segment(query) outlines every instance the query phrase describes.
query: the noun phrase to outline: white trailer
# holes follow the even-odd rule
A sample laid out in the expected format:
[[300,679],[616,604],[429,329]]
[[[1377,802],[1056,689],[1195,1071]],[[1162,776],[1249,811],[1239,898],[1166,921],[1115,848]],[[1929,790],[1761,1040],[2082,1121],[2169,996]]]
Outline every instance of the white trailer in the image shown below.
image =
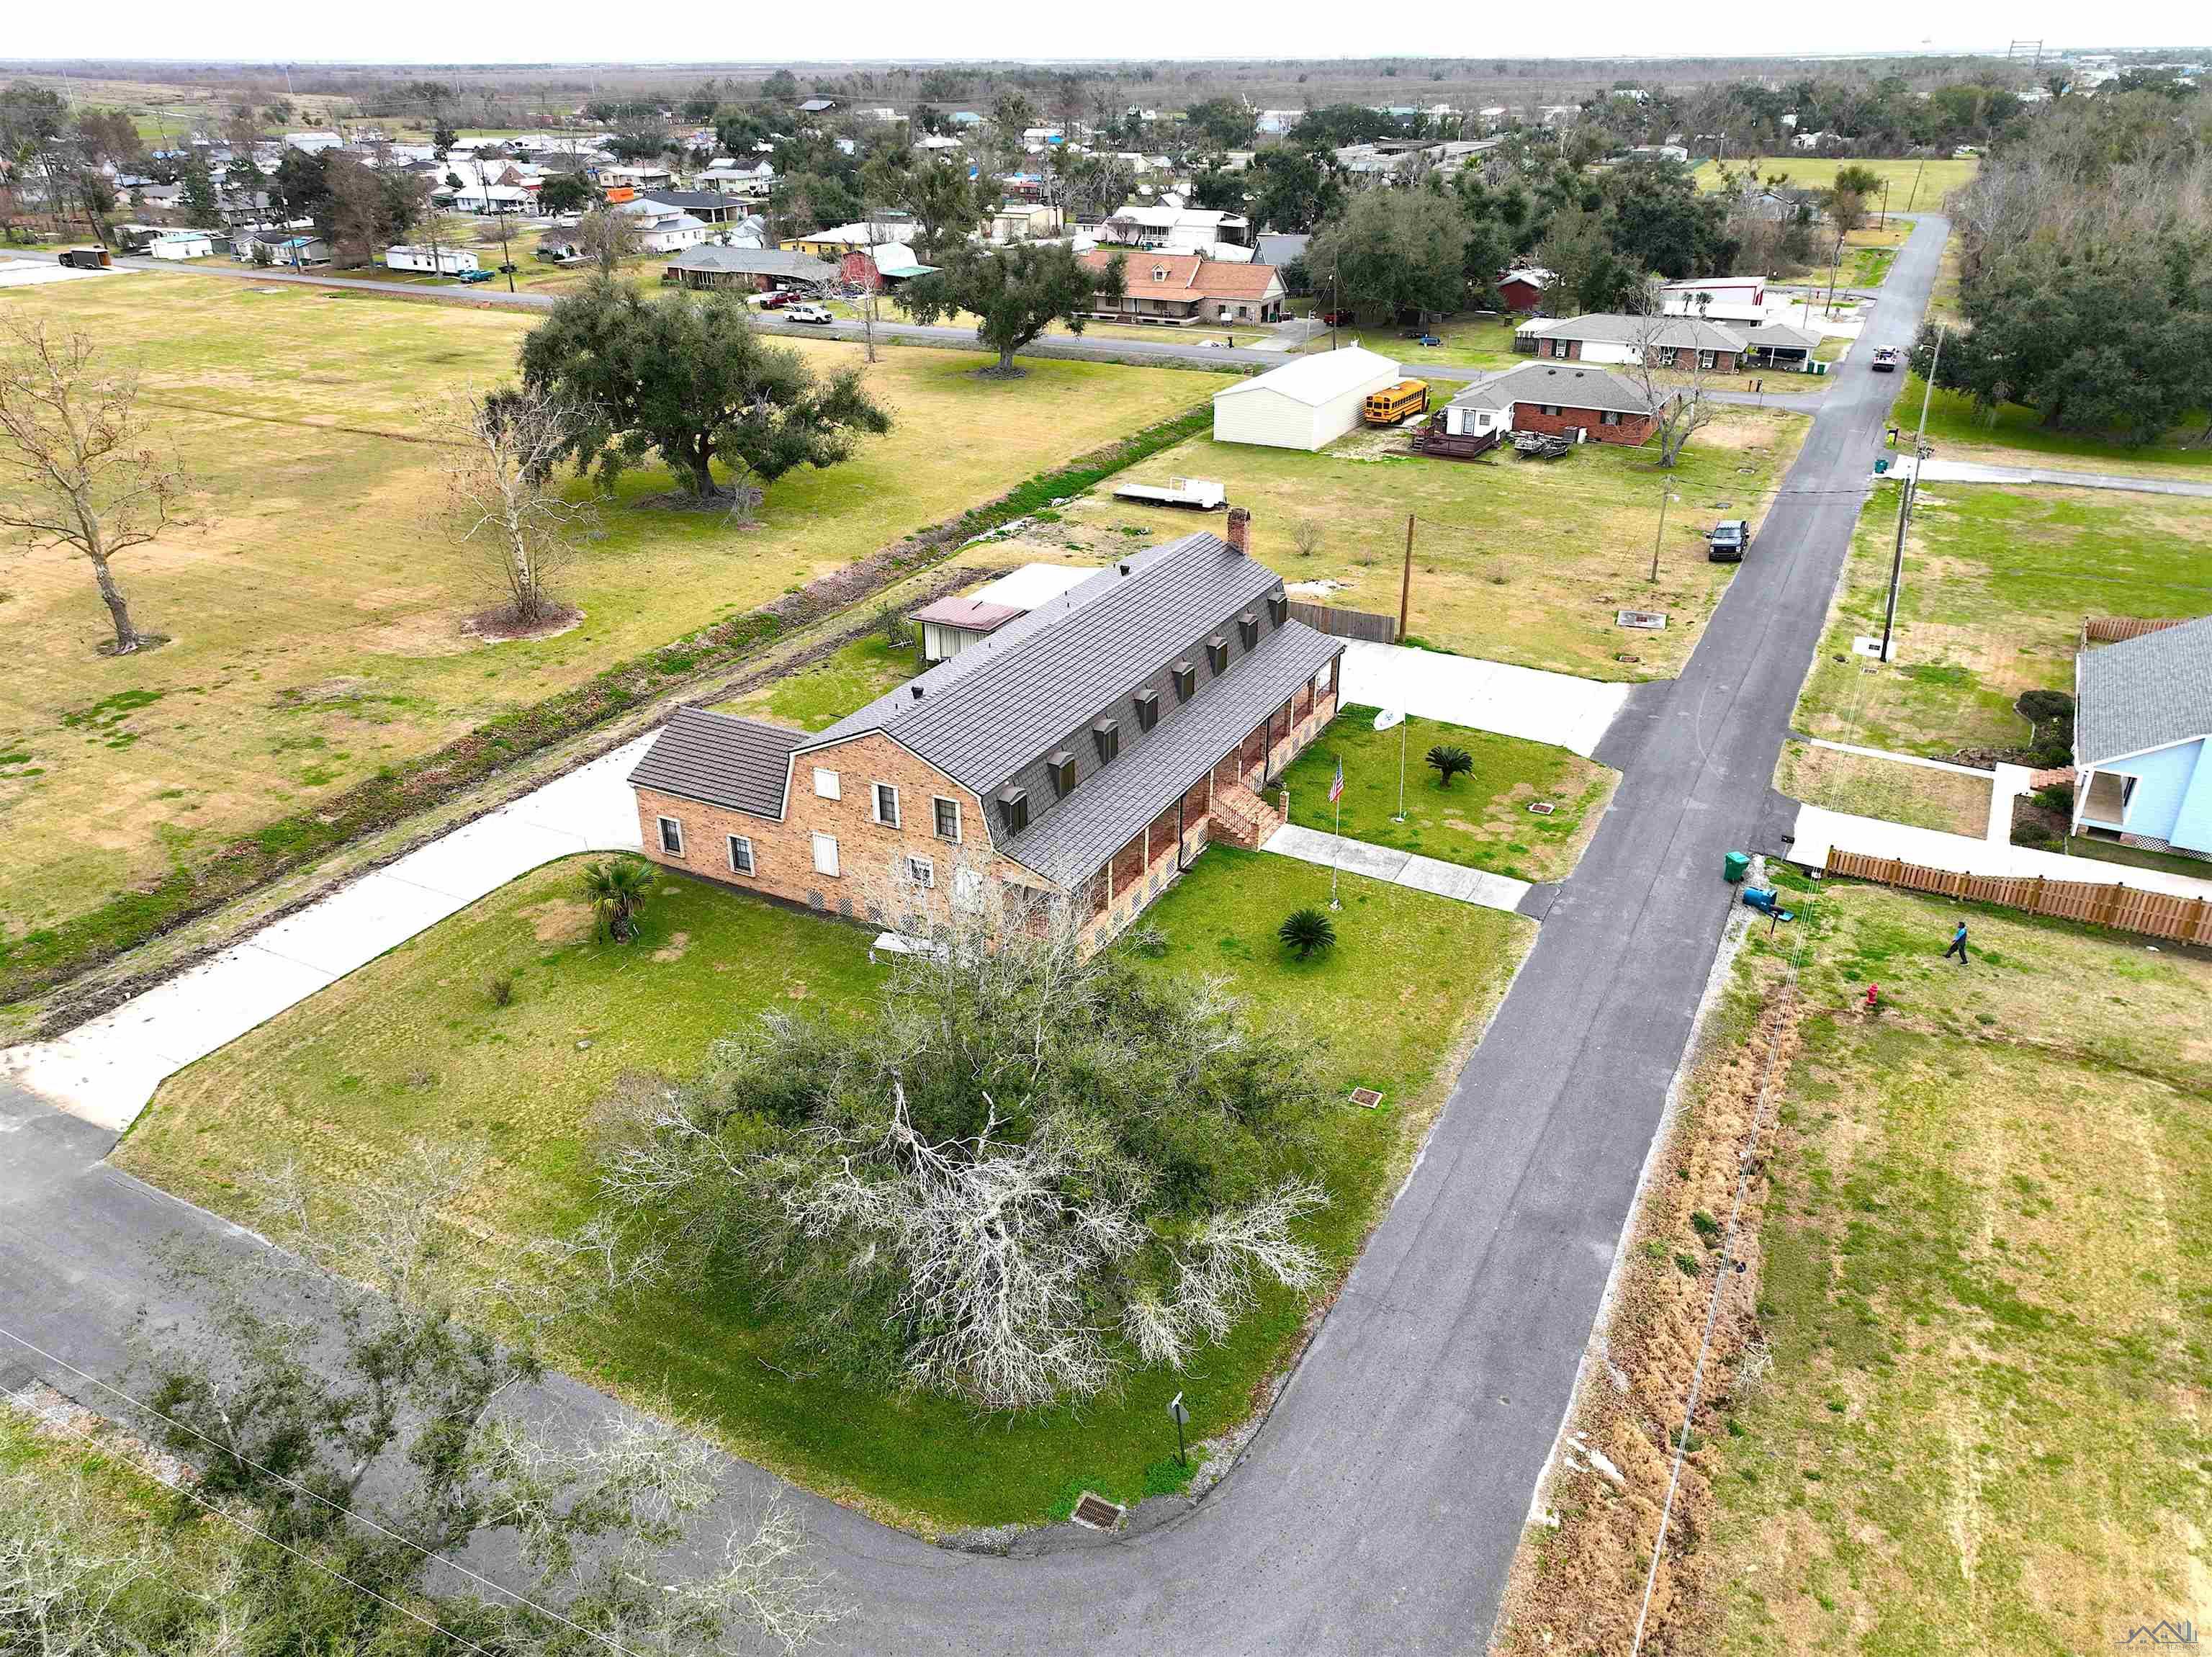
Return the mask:
[[389,269],[456,275],[477,271],[481,267],[476,253],[456,247],[396,245],[386,247],[384,260]]
[[1171,476],[1165,486],[1140,484],[1129,484],[1117,486],[1113,492],[1115,498],[1147,503],[1185,507],[1202,510],[1219,509],[1226,505],[1225,484],[1218,480]]

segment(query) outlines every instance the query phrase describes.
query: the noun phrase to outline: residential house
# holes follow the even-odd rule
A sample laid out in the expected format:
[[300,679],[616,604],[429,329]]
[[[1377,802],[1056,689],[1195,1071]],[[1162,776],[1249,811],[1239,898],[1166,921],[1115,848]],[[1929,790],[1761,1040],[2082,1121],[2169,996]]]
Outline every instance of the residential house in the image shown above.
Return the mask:
[[1002,206],[991,216],[987,231],[988,241],[994,245],[1051,237],[1060,235],[1065,227],[1061,209],[1040,203],[1014,203]]
[[1656,405],[1630,381],[1599,367],[1564,367],[1545,362],[1532,362],[1491,373],[1470,382],[1431,418],[1415,442],[1416,452],[1453,458],[1470,458],[1516,431],[1529,431],[1631,447],[1641,446],[1654,434],[1658,417],[1677,393],[1664,392]]
[[283,140],[285,146],[310,155],[343,147],[345,140],[339,133],[333,131],[286,132]]
[[672,253],[709,241],[715,235],[714,227],[682,209],[662,204],[650,197],[641,197],[616,204],[611,210],[629,216],[636,223],[641,248],[647,253]]
[[1547,288],[1555,278],[1554,273],[1544,268],[1532,265],[1516,267],[1499,275],[1497,285],[1504,309],[1516,313],[1534,313],[1541,309]]
[[2077,654],[2073,832],[2147,848],[2212,856],[2212,615]]
[[447,246],[394,245],[386,247],[383,259],[387,269],[457,275],[480,269],[478,254],[468,249]]
[[910,246],[895,242],[886,242],[847,253],[838,262],[839,279],[845,287],[882,293],[938,268],[919,264]]
[[657,188],[641,192],[638,199],[653,206],[687,213],[708,225],[719,225],[745,216],[745,204],[726,193],[708,190]]
[[797,107],[801,114],[821,115],[835,113],[840,106],[836,99],[818,96],[803,101]]
[[1669,315],[1694,316],[1709,321],[1758,323],[1765,320],[1769,310],[1766,295],[1767,278],[1762,276],[1705,277],[1665,283],[1661,289],[1662,310]]
[[718,159],[699,174],[698,181],[704,188],[748,202],[764,202],[772,190],[775,176],[774,167],[764,157],[751,162]]
[[1592,314],[1559,320],[1526,320],[1516,332],[1515,348],[1542,358],[1618,364],[1634,362],[1640,357],[1656,366],[1735,372],[1748,348],[1741,332],[1690,317],[1650,318],[1614,314]]
[[1747,350],[1741,360],[1743,367],[1800,372],[1816,372],[1814,354],[1822,339],[1820,334],[1776,320],[1742,331]]
[[947,659],[1012,621],[1060,596],[1098,573],[1094,568],[1031,563],[963,594],[939,599],[911,613],[908,619],[915,625],[921,661],[926,666]]
[[1261,375],[1231,383],[1213,396],[1213,436],[1215,441],[1316,450],[1359,426],[1365,396],[1397,382],[1401,369],[1396,361],[1356,345],[1292,360]]
[[641,192],[651,190],[664,190],[674,185],[673,174],[666,167],[641,164],[608,164],[599,166],[595,170],[596,180],[603,189],[629,189]]
[[803,253],[811,257],[827,260],[842,259],[847,253],[863,252],[879,244],[897,240],[898,232],[913,228],[911,221],[903,215],[890,214],[881,219],[844,224],[785,240],[782,246],[787,249]]
[[1117,257],[1123,262],[1122,291],[1119,296],[1103,296],[1088,314],[1109,320],[1158,323],[1170,326],[1215,326],[1232,322],[1267,323],[1280,320],[1285,294],[1279,273],[1270,265],[1216,261],[1194,253],[1127,253],[1098,247],[1079,255],[1083,264],[1102,271]]
[[837,266],[791,250],[725,245],[710,242],[686,248],[665,265],[662,282],[696,289],[726,287],[759,292],[790,288],[815,294],[839,278]]
[[1254,261],[1279,269],[1304,258],[1311,238],[1310,235],[1301,234],[1268,232],[1260,234],[1255,240]]
[[1218,241],[1245,242],[1250,224],[1244,216],[1212,210],[1198,210],[1164,203],[1156,207],[1129,204],[1104,218],[1098,228],[1101,241],[1150,249],[1194,247]]
[[1291,619],[1281,578],[1249,557],[1249,515],[1231,512],[1226,542],[1203,532],[1134,554],[994,632],[817,734],[687,707],[672,719],[631,776],[646,854],[660,865],[828,915],[922,935],[945,923],[954,900],[1047,911],[1093,947],[1110,938],[1173,883],[1216,835],[1254,846],[1280,820],[1260,795],[1334,715],[1343,643]]

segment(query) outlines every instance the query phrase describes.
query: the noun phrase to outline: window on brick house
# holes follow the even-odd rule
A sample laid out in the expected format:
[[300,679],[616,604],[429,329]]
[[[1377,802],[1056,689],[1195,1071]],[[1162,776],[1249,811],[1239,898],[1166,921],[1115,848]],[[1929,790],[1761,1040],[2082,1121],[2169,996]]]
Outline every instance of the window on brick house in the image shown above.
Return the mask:
[[817,767],[813,771],[813,786],[816,797],[837,801],[842,798],[840,773],[833,770]]
[[1256,644],[1258,631],[1258,618],[1255,612],[1247,612],[1238,617],[1238,625],[1241,642],[1243,648],[1249,650]]
[[1076,768],[1073,754],[1062,749],[1048,754],[1046,762],[1056,797],[1064,798],[1073,792],[1077,785]]
[[937,795],[933,801],[935,833],[941,838],[956,843],[962,839],[961,808],[957,800]]
[[1102,763],[1110,762],[1118,756],[1120,742],[1119,722],[1109,716],[1095,722],[1092,731]]
[[1621,415],[1618,411],[1601,411],[1601,424],[1607,426],[1619,426],[1621,423]]
[[814,872],[823,875],[835,877],[841,874],[838,841],[832,836],[817,832],[811,836]]
[[878,782],[872,785],[872,819],[878,824],[896,828],[901,826],[898,790],[894,785]]
[[1219,635],[1209,637],[1206,643],[1210,669],[1216,674],[1224,673],[1228,662],[1228,654],[1225,638]]
[[749,838],[737,835],[726,837],[730,866],[732,873],[750,876],[756,873],[752,844]]
[[1026,828],[1029,819],[1028,797],[1024,789],[1014,788],[1003,791],[998,797],[1006,826],[1010,834],[1018,834]]
[[1194,665],[1187,660],[1179,660],[1173,664],[1171,671],[1176,691],[1180,698],[1187,699],[1194,694],[1195,680]]
[[934,883],[933,864],[929,858],[909,855],[906,859],[907,874],[913,884],[923,889],[933,889]]
[[1285,592],[1279,590],[1269,595],[1267,600],[1272,625],[1279,628],[1284,624],[1287,618],[1287,597]]
[[658,819],[659,846],[665,854],[679,857],[684,856],[683,826],[678,819],[666,816],[660,816]]
[[1148,688],[1139,691],[1132,698],[1140,730],[1150,730],[1158,721],[1159,702],[1157,691]]

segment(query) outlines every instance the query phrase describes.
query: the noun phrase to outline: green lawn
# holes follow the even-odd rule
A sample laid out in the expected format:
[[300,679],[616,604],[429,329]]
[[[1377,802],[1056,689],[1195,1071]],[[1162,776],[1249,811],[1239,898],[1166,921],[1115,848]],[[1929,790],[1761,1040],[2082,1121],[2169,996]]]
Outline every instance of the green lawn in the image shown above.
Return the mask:
[[[1978,158],[1915,160],[1899,159],[1819,159],[1791,154],[1757,157],[1747,162],[1741,157],[1729,157],[1724,169],[1731,178],[1741,178],[1748,165],[1762,183],[1777,174],[1786,174],[1785,187],[1820,190],[1831,186],[1839,168],[1849,165],[1867,168],[1889,186],[1887,204],[1890,211],[1940,210],[1944,195],[1973,180],[1978,169]],[[1711,190],[1722,188],[1721,168],[1710,160],[1697,167],[1695,175],[1702,188]],[[1866,205],[1871,216],[1884,204],[1879,187]]]
[[[1285,773],[1294,824],[1531,881],[1562,880],[1571,869],[1619,775],[1563,749],[1416,717],[1382,734],[1372,728],[1376,709],[1348,705]],[[1474,766],[1445,789],[1424,758],[1430,748],[1444,743],[1465,748]],[[1346,777],[1340,818],[1327,795],[1340,758]],[[1401,739],[1404,756],[1404,824],[1393,820],[1399,810]],[[1527,807],[1542,801],[1555,807],[1550,815],[1531,814]]]
[[[865,1018],[883,970],[867,961],[869,934],[684,879],[661,880],[636,943],[618,948],[593,937],[572,861],[550,865],[471,907],[172,1079],[116,1155],[122,1165],[191,1199],[246,1218],[245,1176],[295,1155],[321,1181],[344,1182],[415,1136],[478,1145],[490,1158],[469,1215],[488,1260],[580,1221],[593,1202],[586,1134],[592,1107],[626,1071],[690,1072],[718,1036],[772,1008]],[[1251,1411],[1265,1380],[1296,1351],[1310,1301],[1278,1291],[1182,1376],[1142,1369],[1085,1408],[1006,1421],[936,1399],[886,1397],[809,1374],[771,1312],[714,1295],[662,1295],[558,1331],[557,1362],[647,1404],[662,1400],[717,1429],[733,1448],[823,1491],[924,1529],[1036,1520],[1061,1511],[1084,1485],[1132,1498],[1172,1476],[1164,1402],[1182,1391],[1196,1439],[1223,1432]],[[1335,1199],[1311,1234],[1340,1269],[1349,1264],[1445,1093],[1451,1057],[1498,999],[1534,928],[1517,918],[1347,876],[1335,950],[1299,965],[1273,935],[1285,913],[1327,899],[1328,870],[1217,846],[1150,913],[1168,943],[1146,971],[1224,978],[1258,1013],[1325,1038],[1334,1084],[1380,1088],[1380,1112],[1346,1107],[1328,1124],[1322,1153]],[[512,1002],[498,1007],[487,986],[511,977]]]
[[714,705],[717,710],[818,732],[918,673],[917,650],[912,643],[892,646],[879,630],[840,647],[819,661],[745,695]]
[[[0,939],[9,942],[216,857],[228,844],[449,744],[490,720],[586,685],[602,671],[764,604],[1202,399],[1206,387],[1184,374],[1090,362],[1036,361],[1020,381],[979,380],[980,356],[942,350],[886,352],[865,374],[897,423],[831,471],[798,470],[774,484],[756,526],[647,503],[670,489],[658,468],[629,474],[556,588],[584,612],[574,629],[539,640],[492,644],[462,625],[492,598],[478,562],[451,551],[427,518],[441,487],[424,419],[444,393],[508,379],[530,317],[179,272],[3,291],[0,311],[92,332],[108,365],[138,368],[155,433],[204,484],[191,524],[117,559],[116,575],[142,626],[172,637],[161,649],[113,661],[95,655],[106,620],[82,561],[47,551],[15,560],[0,582],[0,629],[15,646],[0,715],[0,795],[16,851],[0,869]],[[785,341],[819,371],[859,361],[858,346]]]
[[[2212,476],[2212,445],[2203,441],[2207,422],[2195,422],[2157,443],[2131,446],[2087,435],[2045,428],[2035,411],[2018,404],[2002,404],[1986,412],[1978,411],[1966,393],[1939,390],[1928,400],[1927,438],[1937,458],[1990,464],[2039,466],[2204,481]],[[1925,383],[1917,375],[1905,375],[1890,417],[1909,440],[1920,423]]]
[[[1396,615],[1408,514],[1417,516],[1408,632],[1443,649],[1614,681],[1664,676],[1677,671],[1736,567],[1707,562],[1703,535],[1717,518],[1760,515],[1809,422],[1778,409],[1727,408],[1695,436],[1674,472],[1658,470],[1653,445],[1639,450],[1590,442],[1559,462],[1525,461],[1506,452],[1468,463],[1409,455],[1400,434],[1355,431],[1319,454],[1190,438],[1129,474],[1142,482],[1178,474],[1224,480],[1231,503],[1251,511],[1254,555],[1284,573],[1293,595],[1352,609]],[[1115,502],[1105,487],[1023,537],[1041,556],[1151,545],[1206,527],[1189,515]],[[1668,627],[1657,633],[1622,630],[1615,617],[1622,607],[1668,612]],[[1315,526],[1319,541],[1310,555],[1298,551],[1293,530],[1302,520]],[[1648,581],[1656,534],[1661,537],[1660,581]],[[1662,533],[1659,518],[1662,494],[1670,496]]]
[[2084,615],[2174,616],[2200,612],[2212,581],[2212,501],[2123,492],[1929,483],[1918,496],[1905,564],[1897,661],[1884,667],[1850,654],[1854,635],[1879,636],[1893,545],[1897,500],[1893,486],[1877,490],[1863,515],[1820,655],[1801,695],[1794,725],[1810,736],[1939,757],[1965,747],[2016,747],[2027,742],[2027,728],[2011,705],[2029,687],[2072,690],[2074,645]]
[[[1719,1631],[1691,1648],[1723,1652],[2081,1652],[2110,1648],[2135,1624],[2212,1616],[2212,1455],[2196,1383],[2212,1342],[2212,1240],[2198,1220],[2212,1199],[2212,1090],[2207,1087],[2205,1032],[2212,1027],[2212,964],[2112,935],[1977,911],[1975,965],[1963,971],[1936,958],[1960,907],[1876,887],[1828,888],[1820,937],[1802,990],[1801,1048],[1781,1082],[1757,1299],[1771,1372],[1702,1435],[1694,1476],[1713,1492],[1697,1528]],[[1887,1009],[1871,1020],[1846,1009],[1868,980],[1880,981]]]
[[1803,802],[1844,813],[1977,838],[1988,828],[1993,783],[1990,776],[1967,776],[1883,758],[1846,753],[1793,741],[1785,744],[1777,767],[1775,788]]

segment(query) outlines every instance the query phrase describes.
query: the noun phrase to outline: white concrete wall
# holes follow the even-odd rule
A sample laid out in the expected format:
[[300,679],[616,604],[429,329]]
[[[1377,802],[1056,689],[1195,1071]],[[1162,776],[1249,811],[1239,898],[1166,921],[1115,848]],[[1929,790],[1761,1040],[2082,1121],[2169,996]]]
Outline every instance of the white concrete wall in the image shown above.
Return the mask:
[[1370,393],[1396,383],[1400,376],[1395,370],[1382,372],[1316,406],[1261,387],[1215,397],[1213,436],[1217,441],[1316,450],[1359,426],[1364,399]]

